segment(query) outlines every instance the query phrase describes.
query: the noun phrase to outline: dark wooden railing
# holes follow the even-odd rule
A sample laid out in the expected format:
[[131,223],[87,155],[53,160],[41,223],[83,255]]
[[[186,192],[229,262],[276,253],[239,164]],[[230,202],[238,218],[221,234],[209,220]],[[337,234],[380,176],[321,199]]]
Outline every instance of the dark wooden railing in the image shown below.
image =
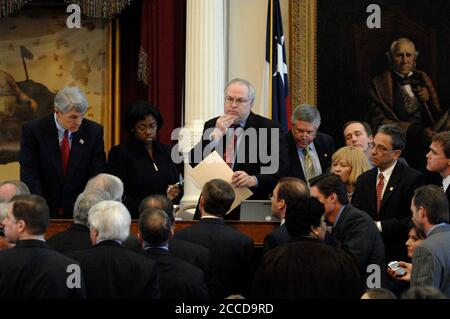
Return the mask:
[[[227,224],[252,238],[254,241],[256,247],[261,247],[263,243],[265,236],[272,231],[277,227],[278,223],[274,222],[262,222],[240,221],[226,221]],[[54,234],[65,230],[74,221],[69,219],[52,219],[47,229],[46,238],[50,237]],[[198,221],[176,221],[175,226],[175,232],[182,229],[187,228]],[[136,235],[138,231],[138,227],[137,220],[133,220],[131,227],[131,232]]]

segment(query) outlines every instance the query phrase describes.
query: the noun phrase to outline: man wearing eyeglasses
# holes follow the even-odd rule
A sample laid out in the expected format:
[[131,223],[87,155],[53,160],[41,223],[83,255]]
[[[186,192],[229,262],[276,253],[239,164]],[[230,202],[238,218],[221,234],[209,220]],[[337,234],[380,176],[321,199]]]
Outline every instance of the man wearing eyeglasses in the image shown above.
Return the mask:
[[87,99],[78,87],[65,87],[56,94],[54,102],[55,109],[53,114],[25,123],[22,128],[20,156],[20,179],[29,187],[32,194],[36,194],[45,198],[49,207],[51,218],[72,218],[73,208],[76,198],[83,190],[88,180],[104,170],[106,162],[104,147],[102,126],[94,122],[84,118],[88,105]]
[[[267,199],[280,177],[284,176],[287,165],[287,151],[279,124],[271,120],[256,114],[251,111],[255,98],[255,90],[252,84],[248,80],[236,78],[230,81],[226,86],[224,94],[224,115],[208,120],[204,125],[202,141],[191,150],[191,165],[195,166],[212,151],[217,151],[224,159],[234,172],[231,183],[235,187],[249,187],[254,194],[250,199]],[[239,219],[239,209],[227,214],[226,219]]]
[[371,146],[370,157],[374,168],[364,173],[358,177],[352,200],[354,206],[368,213],[375,222],[384,240],[386,251],[386,261],[401,260],[407,257],[404,243],[407,239],[408,225],[411,219],[410,203],[415,189],[423,184],[423,175],[399,160],[400,156],[405,144],[405,136],[403,130],[396,125],[388,124],[379,128]]

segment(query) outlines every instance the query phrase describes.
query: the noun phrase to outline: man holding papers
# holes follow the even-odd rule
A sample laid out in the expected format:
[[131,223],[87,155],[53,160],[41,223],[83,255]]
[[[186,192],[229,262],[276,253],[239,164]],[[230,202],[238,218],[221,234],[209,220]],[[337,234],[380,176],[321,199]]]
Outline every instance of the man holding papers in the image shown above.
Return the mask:
[[[224,109],[224,115],[208,120],[204,126],[202,140],[191,151],[190,165],[195,166],[212,152],[216,151],[234,171],[231,182],[234,187],[248,187],[254,194],[251,199],[267,199],[280,177],[284,176],[287,165],[287,150],[279,124],[271,120],[251,112],[255,97],[255,90],[251,83],[243,79],[236,78],[230,81],[225,88]],[[239,219],[239,211],[235,210],[227,215],[227,219]]]

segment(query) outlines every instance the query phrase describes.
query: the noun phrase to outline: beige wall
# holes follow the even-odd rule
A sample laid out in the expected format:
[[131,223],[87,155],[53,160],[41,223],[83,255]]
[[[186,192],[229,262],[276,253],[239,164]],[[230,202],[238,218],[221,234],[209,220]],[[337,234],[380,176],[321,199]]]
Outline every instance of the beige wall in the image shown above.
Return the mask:
[[[260,100],[265,54],[266,27],[267,13],[267,0],[229,0],[229,27],[228,32],[229,36],[228,61],[228,75],[227,80],[237,77],[241,77],[249,80],[255,86],[256,92],[256,100],[254,104],[253,111],[258,114],[265,115],[266,111],[260,108]],[[280,0],[282,15],[284,36],[285,34],[286,51],[289,52],[289,0]]]

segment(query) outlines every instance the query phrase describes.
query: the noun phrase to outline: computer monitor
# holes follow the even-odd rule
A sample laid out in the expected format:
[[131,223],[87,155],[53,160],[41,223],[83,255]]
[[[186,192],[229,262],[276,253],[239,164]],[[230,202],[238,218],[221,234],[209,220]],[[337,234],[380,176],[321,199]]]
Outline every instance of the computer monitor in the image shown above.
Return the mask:
[[241,203],[240,210],[240,221],[279,221],[279,219],[273,216],[272,217],[271,204],[271,200],[245,200]]

